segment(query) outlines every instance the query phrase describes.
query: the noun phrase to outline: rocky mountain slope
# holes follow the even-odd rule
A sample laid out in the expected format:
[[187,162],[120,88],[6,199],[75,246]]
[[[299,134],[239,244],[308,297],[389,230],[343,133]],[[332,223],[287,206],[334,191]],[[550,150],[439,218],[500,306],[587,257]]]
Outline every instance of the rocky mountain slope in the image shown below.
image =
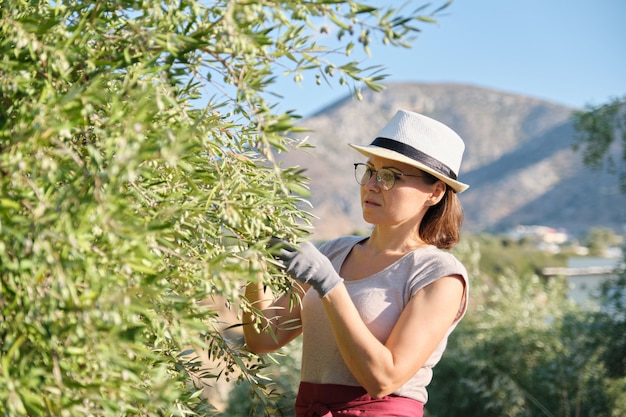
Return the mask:
[[401,83],[389,85],[382,93],[364,92],[362,102],[347,97],[304,120],[301,124],[309,129],[308,142],[316,147],[305,151],[291,151],[280,156],[286,165],[296,165],[306,168],[306,175],[310,177],[312,212],[319,218],[314,221],[314,238],[327,239],[343,234],[366,230],[368,226],[361,219],[358,184],[354,180],[352,163],[365,160],[360,154],[348,147],[347,143],[368,144],[395,111],[401,108],[426,114],[450,126],[465,140],[466,149],[459,179],[471,185],[470,189],[459,195],[465,210],[465,228],[470,231],[501,232],[517,225],[543,225],[566,230],[574,235],[583,233],[592,227],[601,226],[621,230],[626,220],[626,196],[620,194],[616,176],[609,173],[593,171],[582,164],[580,153],[572,149],[575,134],[570,118],[573,109],[539,99],[466,85]]

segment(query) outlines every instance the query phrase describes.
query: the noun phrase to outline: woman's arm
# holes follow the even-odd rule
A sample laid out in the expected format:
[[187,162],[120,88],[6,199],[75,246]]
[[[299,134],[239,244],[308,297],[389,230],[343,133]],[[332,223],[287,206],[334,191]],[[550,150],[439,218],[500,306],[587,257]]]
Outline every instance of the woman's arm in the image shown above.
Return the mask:
[[310,284],[318,293],[321,298],[336,341],[345,363],[360,384],[375,398],[387,395],[403,384],[421,368],[445,336],[451,325],[457,317],[464,298],[464,282],[461,276],[454,275],[441,278],[417,292],[408,303],[404,309],[385,343],[381,343],[366,326],[354,304],[341,278],[337,273],[329,259],[308,242],[303,242],[298,249],[287,246],[278,254],[286,266],[286,272],[299,282]]
[[408,303],[391,332],[385,344],[381,343],[370,331],[363,322],[344,285],[339,285],[322,300],[338,346],[344,360],[353,375],[372,397],[377,398],[390,394],[407,381],[422,367],[444,337],[450,326],[457,317],[464,295],[464,283],[461,277],[451,276],[439,279],[416,293]]
[[[292,294],[285,294],[275,300],[271,291],[265,290],[262,282],[247,284],[245,291],[245,296],[253,308],[261,311],[263,315],[259,331],[254,324],[257,316],[247,309],[242,316],[244,337],[249,350],[257,354],[272,352],[287,344],[301,333],[301,303],[291,301]],[[294,289],[301,300],[306,290],[304,286],[294,285]]]

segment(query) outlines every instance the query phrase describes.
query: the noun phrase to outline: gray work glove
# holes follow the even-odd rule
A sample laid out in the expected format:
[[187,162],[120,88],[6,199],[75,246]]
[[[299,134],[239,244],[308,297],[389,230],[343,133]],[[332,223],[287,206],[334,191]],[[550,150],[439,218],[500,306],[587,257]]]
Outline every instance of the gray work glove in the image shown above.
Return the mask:
[[277,238],[272,238],[269,243],[276,248],[275,256],[284,263],[286,272],[294,279],[302,283],[311,285],[317,291],[321,298],[325,296],[343,280],[334,269],[329,259],[325,256],[310,242],[304,242],[297,248],[288,243]]

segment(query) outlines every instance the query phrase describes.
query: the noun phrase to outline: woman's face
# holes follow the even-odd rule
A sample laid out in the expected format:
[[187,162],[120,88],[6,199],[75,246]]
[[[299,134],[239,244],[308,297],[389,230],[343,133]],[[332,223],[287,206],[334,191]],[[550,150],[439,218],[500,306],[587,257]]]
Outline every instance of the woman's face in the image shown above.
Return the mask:
[[[364,220],[370,224],[394,226],[410,223],[417,227],[428,207],[426,202],[437,203],[443,194],[441,190],[445,191],[445,184],[439,180],[434,184],[429,184],[424,178],[409,176],[397,176],[393,187],[388,190],[383,190],[377,181],[375,172],[370,179],[360,188],[361,194],[361,202]],[[421,170],[406,164],[378,157],[372,156],[366,164],[375,171],[385,168],[399,174],[415,175],[420,176],[425,174]]]

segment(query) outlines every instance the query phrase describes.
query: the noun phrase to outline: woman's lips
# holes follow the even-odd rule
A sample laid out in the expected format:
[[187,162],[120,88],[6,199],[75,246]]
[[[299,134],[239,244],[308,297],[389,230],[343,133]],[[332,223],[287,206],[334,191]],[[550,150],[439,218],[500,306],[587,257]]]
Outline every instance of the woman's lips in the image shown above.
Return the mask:
[[376,200],[368,199],[364,199],[363,204],[364,207],[380,207],[380,204],[375,201]]

